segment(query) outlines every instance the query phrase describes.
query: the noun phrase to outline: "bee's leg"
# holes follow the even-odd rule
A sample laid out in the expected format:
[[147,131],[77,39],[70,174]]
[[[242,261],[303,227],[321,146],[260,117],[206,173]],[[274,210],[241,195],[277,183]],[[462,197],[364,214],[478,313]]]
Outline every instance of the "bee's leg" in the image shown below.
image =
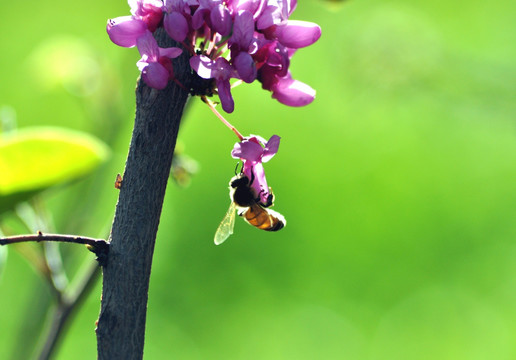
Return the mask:
[[[258,196],[254,199],[255,201],[256,202],[260,204],[264,207],[269,207],[273,205],[274,197],[273,192],[272,194],[272,189],[269,188],[269,193],[265,204],[261,202],[261,196],[264,192],[265,194],[267,192],[262,188],[259,193]],[[254,172],[252,170],[251,172],[251,182],[250,180],[249,186],[251,186],[255,178]]]
[[[264,207],[269,207],[273,205],[274,197],[275,196],[271,193],[269,193],[267,197],[266,203],[259,203]],[[263,189],[262,192],[264,192]]]
[[[240,166],[240,162],[241,161],[237,162],[234,172],[235,172],[235,175],[237,175],[237,171],[239,164]],[[243,166],[240,172],[240,174],[243,170]]]
[[266,202],[265,207],[269,207],[273,205],[274,197],[275,196],[271,193],[270,192],[267,198],[267,204]]
[[273,205],[274,200],[274,196],[272,192],[272,189],[269,188],[269,193],[268,193],[266,202],[264,203],[260,201],[261,199],[261,194],[266,192],[264,191],[266,190],[262,189],[261,190],[258,196],[255,200],[257,202],[263,206],[264,207],[269,207]]

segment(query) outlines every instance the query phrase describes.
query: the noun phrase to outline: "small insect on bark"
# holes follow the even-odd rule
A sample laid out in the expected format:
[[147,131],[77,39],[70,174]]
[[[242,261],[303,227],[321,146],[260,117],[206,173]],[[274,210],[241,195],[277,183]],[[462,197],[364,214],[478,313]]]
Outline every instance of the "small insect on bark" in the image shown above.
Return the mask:
[[122,178],[121,174],[117,174],[116,179],[114,184],[115,188],[120,190],[122,186]]

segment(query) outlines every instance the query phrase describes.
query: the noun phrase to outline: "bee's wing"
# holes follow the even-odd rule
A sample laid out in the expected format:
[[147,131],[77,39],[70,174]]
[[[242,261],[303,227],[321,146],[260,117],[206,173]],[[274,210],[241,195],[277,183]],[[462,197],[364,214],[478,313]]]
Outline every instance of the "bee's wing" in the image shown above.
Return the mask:
[[222,244],[233,232],[235,220],[235,215],[236,205],[232,201],[227,212],[217,229],[214,239],[214,243],[217,245]]

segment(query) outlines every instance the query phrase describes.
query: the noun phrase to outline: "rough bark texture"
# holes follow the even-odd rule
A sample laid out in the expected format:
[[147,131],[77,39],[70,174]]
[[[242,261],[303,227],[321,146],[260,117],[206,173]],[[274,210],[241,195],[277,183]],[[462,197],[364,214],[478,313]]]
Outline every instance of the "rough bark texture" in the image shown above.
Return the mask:
[[[187,98],[187,91],[171,81],[166,89],[159,91],[149,88],[140,79],[136,92],[136,115],[133,133],[112,229],[110,250],[103,271],[103,285],[101,309],[97,327],[98,358],[108,360],[125,359],[141,359],[143,355],[146,316],[149,282],[155,240],[180,121]],[[176,75],[182,83],[188,86],[190,74],[187,55],[183,54],[174,64]],[[162,47],[175,46],[166,39],[164,31],[157,31],[158,42]]]

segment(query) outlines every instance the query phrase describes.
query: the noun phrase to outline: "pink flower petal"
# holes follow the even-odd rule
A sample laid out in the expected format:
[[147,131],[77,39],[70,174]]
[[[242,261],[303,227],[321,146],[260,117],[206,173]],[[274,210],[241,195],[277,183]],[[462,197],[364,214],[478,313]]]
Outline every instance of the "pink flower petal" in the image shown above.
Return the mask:
[[230,113],[234,111],[234,101],[231,94],[231,86],[229,80],[223,79],[217,79],[216,82],[217,86],[217,90],[219,97],[220,98],[222,107],[225,112]]
[[231,43],[238,44],[241,51],[247,51],[253,39],[254,30],[254,26],[253,15],[248,11],[239,11],[235,17],[233,28],[233,33],[231,39]]
[[257,73],[256,66],[254,60],[251,55],[246,52],[240,52],[234,59],[233,63],[236,70],[239,76],[244,82],[248,83],[252,83],[256,79]]
[[157,62],[153,62],[143,69],[142,74],[142,78],[148,86],[159,90],[163,89],[167,86],[169,77],[169,73],[166,68],[161,65],[161,64]]
[[213,8],[210,14],[210,19],[212,24],[212,28],[223,36],[227,36],[231,33],[232,27],[232,19],[229,10],[225,5],[219,4]]
[[262,162],[266,162],[270,160],[277,152],[279,148],[280,139],[282,139],[278,136],[273,134],[269,140],[263,150]]
[[204,24],[205,20],[205,18],[209,16],[210,10],[206,8],[198,8],[192,17],[192,25],[193,29],[199,29]]
[[310,22],[293,20],[289,20],[285,25],[277,25],[275,33],[277,38],[280,43],[286,47],[295,49],[305,47],[313,44],[321,37],[321,28],[317,24]]
[[183,41],[186,37],[189,29],[187,21],[183,15],[184,14],[174,11],[168,14],[165,14],[163,23],[166,31],[169,36],[173,39],[179,42]]
[[274,25],[282,23],[282,15],[279,8],[273,5],[268,5],[263,11],[256,21],[256,26],[258,30],[262,30]]
[[250,179],[254,177],[253,181],[251,184],[251,188],[253,188],[257,196],[259,197],[262,204],[267,204],[267,200],[269,195],[269,190],[266,179],[263,166],[260,161],[252,166],[252,171],[254,175],[249,178]]
[[160,56],[164,56],[170,58],[176,58],[181,55],[182,51],[182,49],[175,47],[171,47],[169,48],[159,48],[159,52]]
[[136,44],[138,38],[144,34],[147,29],[147,25],[143,21],[136,19],[132,18],[132,16],[123,16],[108,20],[107,27],[107,32],[112,42],[120,46],[125,47],[134,47]]
[[137,46],[141,56],[146,59],[147,62],[154,62],[158,61],[159,55],[159,48],[157,42],[150,31],[146,30],[142,36],[137,39]]
[[252,141],[246,140],[241,141],[243,142],[236,143],[233,150],[231,154],[233,158],[238,158],[246,160],[251,162],[255,162],[260,160],[263,152],[263,147],[257,143]]
[[252,141],[258,144],[264,146],[262,147],[266,146],[267,142],[264,138],[258,135],[251,134],[248,139],[250,141]]
[[272,89],[273,91],[272,97],[276,99],[281,103],[289,106],[298,107],[307,105],[311,103],[314,99],[316,94],[315,90],[308,85],[301,82],[297,80],[290,78],[279,79],[279,80]]
[[191,57],[189,61],[191,66],[197,73],[201,78],[208,79],[213,78],[212,74],[214,66],[214,61],[204,55],[196,56]]

